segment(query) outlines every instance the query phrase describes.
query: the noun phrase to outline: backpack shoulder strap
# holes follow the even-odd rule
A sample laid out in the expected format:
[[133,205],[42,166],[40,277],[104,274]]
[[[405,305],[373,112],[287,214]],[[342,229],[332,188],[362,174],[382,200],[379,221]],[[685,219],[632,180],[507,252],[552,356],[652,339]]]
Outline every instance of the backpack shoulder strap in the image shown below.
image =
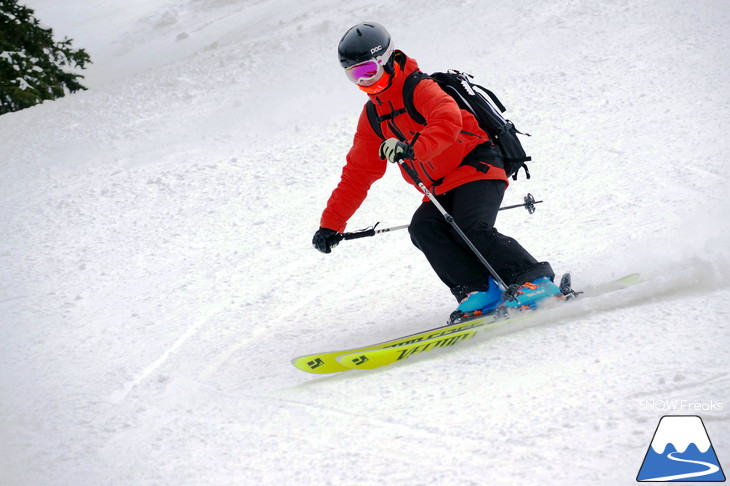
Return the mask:
[[418,70],[409,75],[404,82],[403,91],[403,98],[406,111],[413,120],[422,125],[426,125],[426,119],[418,111],[415,107],[413,102],[414,92],[417,85],[422,79],[430,79],[432,78],[428,75]]
[[492,91],[480,85],[472,84],[472,88],[478,88],[487,94],[495,104],[502,114],[506,111],[506,108]]
[[378,115],[374,104],[372,100],[368,100],[365,107],[367,116],[370,124],[372,128],[375,133],[379,138],[384,139],[384,135],[380,126],[380,122],[378,119]]

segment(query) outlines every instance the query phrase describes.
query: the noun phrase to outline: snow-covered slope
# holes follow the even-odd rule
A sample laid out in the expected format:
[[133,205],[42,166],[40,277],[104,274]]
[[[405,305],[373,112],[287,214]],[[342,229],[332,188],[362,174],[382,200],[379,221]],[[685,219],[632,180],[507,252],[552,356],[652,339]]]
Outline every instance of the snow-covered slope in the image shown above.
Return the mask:
[[[730,11],[723,0],[482,2],[454,0],[429,4],[408,0],[356,2],[271,0],[79,1],[27,0],[42,21],[89,51],[95,61],[87,72],[88,91],[0,118],[0,468],[3,485],[304,484],[632,484],[660,416],[669,413],[701,414],[721,463],[730,462],[730,374],[728,177]],[[434,352],[382,370],[316,378],[292,368],[290,358],[308,352],[367,344],[441,324],[455,304],[403,232],[343,243],[330,255],[317,254],[309,245],[322,209],[337,180],[364,98],[340,73],[335,47],[346,27],[368,18],[389,26],[397,44],[429,71],[455,67],[470,71],[499,94],[523,129],[531,132],[532,180],[513,182],[505,203],[517,203],[527,191],[546,201],[532,217],[519,210],[502,213],[497,226],[585,287],[635,271],[647,276],[645,284],[576,305],[561,319],[502,328],[444,352]],[[421,197],[391,169],[350,223],[350,229],[406,223]],[[700,406],[667,411],[670,399]]]

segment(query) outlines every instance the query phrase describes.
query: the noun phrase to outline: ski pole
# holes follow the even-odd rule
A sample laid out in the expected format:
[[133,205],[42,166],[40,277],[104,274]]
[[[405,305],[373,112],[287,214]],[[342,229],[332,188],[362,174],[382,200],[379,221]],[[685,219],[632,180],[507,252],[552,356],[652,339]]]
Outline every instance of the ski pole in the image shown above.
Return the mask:
[[[491,275],[505,291],[505,295],[511,300],[517,301],[516,292],[516,286],[507,286],[504,281],[479,251],[467,236],[461,229],[450,214],[446,211],[433,194],[427,188],[413,168],[406,164],[404,158],[396,161],[433,204],[446,220],[459,235],[475,255],[480,262],[485,266]],[[419,134],[416,135],[410,145],[412,146]]]
[[538,201],[537,202],[532,194],[528,193],[524,198],[524,202],[521,204],[512,205],[499,208],[499,211],[522,207],[525,207],[529,214],[534,214],[536,209],[535,204],[543,203],[543,200]]
[[377,234],[400,230],[407,229],[409,225],[403,225],[392,227],[380,229],[374,229],[381,223],[376,223],[373,227],[360,230],[353,232],[343,233],[341,234],[344,240],[350,240],[373,236]]
[[[343,240],[350,240],[374,236],[378,234],[406,229],[410,226],[408,224],[385,228],[376,229],[380,222],[377,222],[374,226],[364,229],[352,232],[342,233],[341,235]],[[544,202],[542,201],[536,201],[533,195],[528,193],[524,198],[524,203],[499,208],[499,211],[507,210],[522,207],[526,208],[529,213],[532,214],[536,211],[534,205]]]

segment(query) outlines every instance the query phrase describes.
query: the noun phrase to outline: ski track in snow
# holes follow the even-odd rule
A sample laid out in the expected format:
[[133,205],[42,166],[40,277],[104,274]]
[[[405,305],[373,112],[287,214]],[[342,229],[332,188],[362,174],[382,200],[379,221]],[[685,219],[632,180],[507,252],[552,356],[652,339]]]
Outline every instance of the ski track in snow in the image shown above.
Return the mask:
[[[701,414],[721,463],[728,463],[729,439],[730,250],[727,156],[730,121],[728,10],[722,0],[643,2],[620,0],[596,3],[566,0],[493,4],[455,0],[425,6],[414,0],[359,2],[266,0],[98,1],[26,1],[56,33],[89,50],[95,62],[86,73],[90,90],[0,118],[0,483],[9,485],[412,484],[416,485],[633,484],[659,418],[666,414]],[[641,285],[549,310],[531,320],[484,331],[456,347],[422,354],[387,368],[319,377],[294,370],[289,359],[312,352],[365,345],[437,326],[447,318],[455,303],[402,231],[343,243],[330,255],[319,255],[309,244],[325,202],[337,182],[364,98],[343,77],[334,54],[343,29],[368,18],[389,26],[397,44],[429,71],[460,67],[498,94],[521,129],[534,135],[524,142],[533,159],[531,180],[512,182],[504,204],[517,204],[528,191],[544,201],[532,217],[520,210],[501,212],[497,226],[584,289],[636,271],[646,278]],[[421,199],[390,166],[347,229],[407,223]],[[646,409],[649,402],[723,403],[724,409]]]

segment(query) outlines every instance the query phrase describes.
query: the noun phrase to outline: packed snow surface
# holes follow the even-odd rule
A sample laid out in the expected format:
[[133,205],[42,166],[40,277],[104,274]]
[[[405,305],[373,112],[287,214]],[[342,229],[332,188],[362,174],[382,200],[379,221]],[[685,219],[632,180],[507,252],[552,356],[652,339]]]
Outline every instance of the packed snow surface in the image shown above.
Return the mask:
[[[26,0],[44,24],[88,50],[95,63],[84,73],[89,90],[0,118],[0,483],[4,485],[411,485],[633,484],[661,415],[701,415],[721,464],[730,464],[730,203],[727,199],[730,119],[730,10],[725,0],[487,1],[169,0]],[[501,213],[497,226],[561,272],[571,271],[575,287],[586,289],[635,271],[643,274],[643,284],[574,304],[571,312],[484,332],[457,347],[420,355],[388,368],[318,377],[292,368],[290,359],[303,354],[369,344],[442,324],[456,304],[403,231],[343,243],[329,256],[310,247],[325,202],[337,182],[365,96],[346,80],[336,59],[336,44],[349,26],[364,19],[387,25],[398,47],[417,59],[425,71],[461,68],[498,93],[519,127],[533,135],[524,142],[534,159],[531,179],[512,182],[504,204],[518,204],[528,192],[545,201],[531,217],[521,209]],[[391,166],[347,228],[406,224],[422,197]]]

